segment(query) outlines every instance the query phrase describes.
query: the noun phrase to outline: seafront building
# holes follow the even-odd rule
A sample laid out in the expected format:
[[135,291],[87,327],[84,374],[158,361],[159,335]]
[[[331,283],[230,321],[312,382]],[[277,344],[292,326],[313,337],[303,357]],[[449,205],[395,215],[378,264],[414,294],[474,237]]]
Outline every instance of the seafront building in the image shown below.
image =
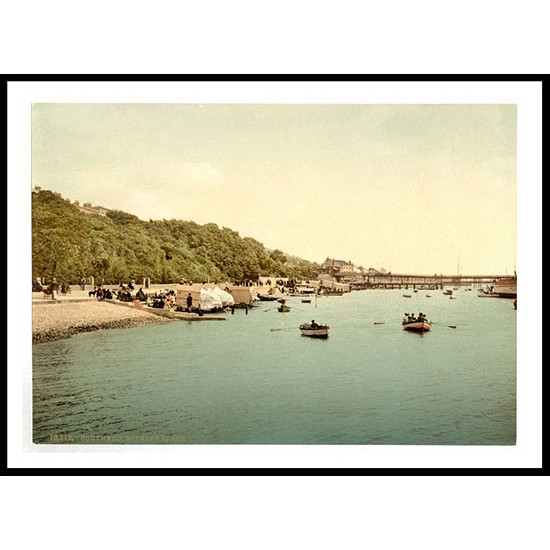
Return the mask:
[[333,276],[341,276],[346,274],[350,274],[355,272],[355,266],[351,261],[347,261],[334,259],[327,257],[325,261],[321,265],[321,273],[327,274]]

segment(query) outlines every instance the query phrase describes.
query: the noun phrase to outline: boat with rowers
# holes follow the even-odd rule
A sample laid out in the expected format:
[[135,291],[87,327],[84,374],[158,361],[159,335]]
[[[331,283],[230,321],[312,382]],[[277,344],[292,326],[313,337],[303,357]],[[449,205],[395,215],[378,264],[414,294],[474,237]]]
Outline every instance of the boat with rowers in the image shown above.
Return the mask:
[[315,338],[328,338],[328,336],[331,328],[327,325],[321,325],[312,320],[311,323],[305,323],[299,326],[302,335]]
[[403,329],[408,331],[417,332],[426,332],[431,329],[431,325],[424,314],[421,311],[417,317],[412,314],[405,313],[404,318],[402,322]]
[[291,308],[290,307],[286,305],[286,300],[284,299],[279,299],[277,300],[280,304],[281,305],[277,308],[278,312],[290,312]]

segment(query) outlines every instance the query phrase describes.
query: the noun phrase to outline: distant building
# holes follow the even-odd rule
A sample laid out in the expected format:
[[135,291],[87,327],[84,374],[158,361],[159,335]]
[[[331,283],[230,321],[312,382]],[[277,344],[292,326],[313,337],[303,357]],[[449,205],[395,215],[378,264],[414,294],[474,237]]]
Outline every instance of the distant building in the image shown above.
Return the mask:
[[[64,199],[82,212],[90,214],[105,216],[110,209],[100,206],[92,206],[92,203],[86,202],[81,205],[78,199],[71,203],[70,199]],[[32,189],[32,193],[40,193],[43,189],[39,186],[34,186]],[[57,192],[51,192],[56,196],[62,198],[61,193]]]
[[325,261],[321,265],[321,272],[332,276],[336,276],[350,274],[354,273],[355,269],[354,265],[351,261],[347,262],[342,260],[332,259],[327,257]]
[[94,214],[98,215],[105,216],[109,209],[101,206],[92,206],[92,204],[88,202],[84,203],[80,205],[79,201],[74,201],[72,204],[82,212],[90,214]]

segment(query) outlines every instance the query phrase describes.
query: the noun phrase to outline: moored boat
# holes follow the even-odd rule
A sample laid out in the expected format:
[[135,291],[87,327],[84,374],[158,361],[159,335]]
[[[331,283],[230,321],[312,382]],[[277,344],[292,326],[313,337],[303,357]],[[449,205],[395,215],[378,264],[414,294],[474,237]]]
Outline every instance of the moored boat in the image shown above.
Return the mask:
[[302,335],[315,338],[328,338],[328,336],[331,328],[327,325],[320,325],[313,321],[310,323],[305,323],[299,326]]
[[279,298],[277,296],[271,295],[266,295],[258,294],[257,296],[260,301],[275,301]]
[[293,295],[311,295],[315,294],[315,288],[306,284],[297,284],[296,286],[295,284]]

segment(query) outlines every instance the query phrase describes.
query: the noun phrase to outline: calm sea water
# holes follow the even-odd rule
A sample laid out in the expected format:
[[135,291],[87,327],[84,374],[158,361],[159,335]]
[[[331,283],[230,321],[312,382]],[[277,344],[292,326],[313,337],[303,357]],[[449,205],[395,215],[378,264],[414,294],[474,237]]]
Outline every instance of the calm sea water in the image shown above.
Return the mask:
[[[460,290],[452,301],[440,291],[379,290],[354,292],[338,297],[321,297],[306,305],[297,298],[288,298],[291,313],[278,313],[269,302],[247,314],[239,309],[225,321],[191,323],[182,321],[135,328],[86,333],[69,339],[33,346],[33,438],[36,443],[121,444],[320,444],[515,445],[516,429],[516,313],[509,299],[478,298],[476,291]],[[404,312],[424,312],[434,324],[430,333],[418,334],[404,332],[399,323]],[[331,335],[325,341],[300,336],[298,324],[312,320],[331,325]],[[413,298],[403,298],[403,292],[411,292]]]

